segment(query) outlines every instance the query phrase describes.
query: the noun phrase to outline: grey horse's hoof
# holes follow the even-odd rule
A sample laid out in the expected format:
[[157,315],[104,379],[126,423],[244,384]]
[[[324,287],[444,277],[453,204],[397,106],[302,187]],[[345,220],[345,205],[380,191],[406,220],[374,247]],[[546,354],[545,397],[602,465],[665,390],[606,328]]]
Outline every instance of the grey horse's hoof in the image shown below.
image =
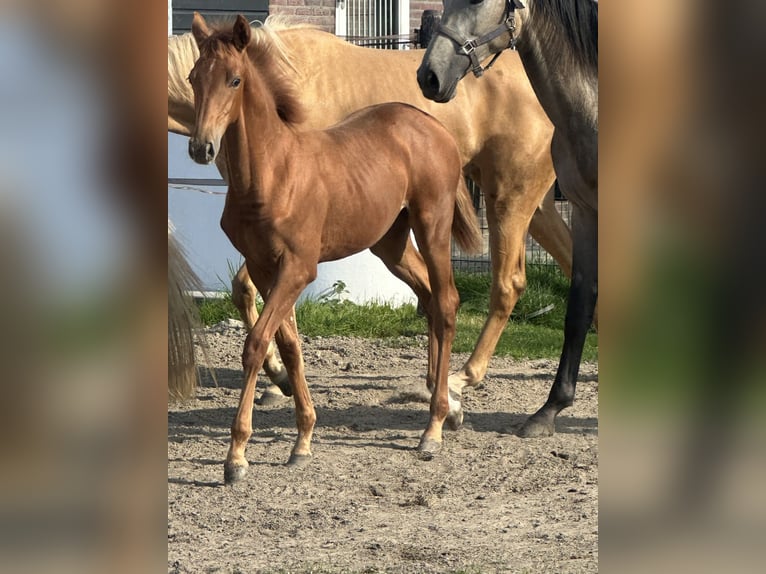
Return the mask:
[[421,460],[430,460],[434,458],[434,456],[440,452],[442,448],[442,443],[434,440],[422,437],[417,449],[418,455]]
[[307,466],[312,460],[312,455],[308,455],[294,454],[293,452],[290,456],[286,464],[287,467],[295,468],[299,468]]
[[224,481],[226,485],[232,485],[242,480],[245,476],[247,472],[247,466],[236,466],[232,465],[224,464]]
[[538,438],[549,437],[555,434],[555,427],[553,421],[548,421],[544,418],[533,415],[519,428],[516,434],[521,438]]

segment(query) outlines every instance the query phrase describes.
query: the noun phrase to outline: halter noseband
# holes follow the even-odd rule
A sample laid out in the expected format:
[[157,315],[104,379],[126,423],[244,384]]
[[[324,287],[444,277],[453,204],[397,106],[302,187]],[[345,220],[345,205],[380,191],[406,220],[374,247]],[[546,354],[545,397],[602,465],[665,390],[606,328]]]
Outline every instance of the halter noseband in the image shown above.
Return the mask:
[[503,15],[503,21],[493,30],[473,40],[466,39],[458,32],[440,23],[436,33],[444,35],[455,43],[459,47],[459,52],[468,57],[471,63],[471,70],[476,77],[482,76],[484,72],[492,67],[502,51],[496,53],[486,67],[482,66],[475,52],[477,47],[487,44],[503,34],[508,33],[510,37],[509,42],[505,49],[515,50],[517,39],[515,35],[515,10],[525,8],[521,0],[505,0],[505,9]]

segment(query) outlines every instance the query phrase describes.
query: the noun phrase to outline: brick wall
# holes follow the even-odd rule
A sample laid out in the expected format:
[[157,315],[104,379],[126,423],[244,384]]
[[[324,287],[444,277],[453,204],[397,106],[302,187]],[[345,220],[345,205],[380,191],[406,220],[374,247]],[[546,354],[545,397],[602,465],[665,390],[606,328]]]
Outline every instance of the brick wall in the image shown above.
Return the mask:
[[270,15],[285,15],[290,16],[292,20],[303,22],[316,26],[328,32],[335,32],[335,10],[336,0],[271,0],[269,7]]
[[[330,32],[335,32],[335,12],[336,0],[270,0],[269,9],[271,15],[287,15],[299,21],[308,23]],[[420,27],[422,11],[429,9],[443,11],[443,3],[439,0],[410,0],[410,21],[409,30],[411,34]]]

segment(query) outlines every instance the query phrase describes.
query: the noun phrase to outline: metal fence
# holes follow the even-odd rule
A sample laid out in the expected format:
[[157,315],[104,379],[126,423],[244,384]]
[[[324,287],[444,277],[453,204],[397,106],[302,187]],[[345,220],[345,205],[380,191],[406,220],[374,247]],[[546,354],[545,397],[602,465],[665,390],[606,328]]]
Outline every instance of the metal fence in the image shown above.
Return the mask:
[[[465,178],[478,216],[483,238],[481,254],[473,255],[465,255],[453,242],[452,251],[452,262],[455,270],[474,273],[491,272],[491,256],[489,244],[489,230],[486,215],[486,208],[484,196],[479,187],[469,178]],[[540,246],[528,233],[526,239],[526,264],[558,266],[556,262],[551,255]],[[558,192],[555,204],[557,209],[566,223],[570,226],[570,204]]]

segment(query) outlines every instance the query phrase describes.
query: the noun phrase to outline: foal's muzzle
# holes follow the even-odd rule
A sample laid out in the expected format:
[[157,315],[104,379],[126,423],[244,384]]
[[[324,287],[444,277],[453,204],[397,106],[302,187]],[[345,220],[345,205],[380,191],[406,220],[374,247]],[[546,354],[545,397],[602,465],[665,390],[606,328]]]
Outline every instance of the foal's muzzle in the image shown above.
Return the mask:
[[210,164],[215,158],[216,152],[214,144],[211,142],[201,142],[193,138],[190,138],[188,148],[189,155],[196,163],[203,164]]

